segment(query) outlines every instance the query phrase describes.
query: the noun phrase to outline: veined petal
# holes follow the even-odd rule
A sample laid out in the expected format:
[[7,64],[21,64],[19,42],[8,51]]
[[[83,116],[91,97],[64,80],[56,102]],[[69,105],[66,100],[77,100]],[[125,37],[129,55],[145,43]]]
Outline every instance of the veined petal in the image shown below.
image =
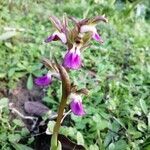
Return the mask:
[[71,101],[70,105],[72,112],[76,115],[81,116],[85,115],[85,112],[83,107],[82,100],[81,96],[74,94],[71,96]]
[[52,83],[52,78],[50,73],[49,73],[45,75],[37,78],[35,79],[35,83],[39,86],[47,86]]
[[67,52],[64,58],[63,65],[65,67],[71,69],[79,69],[81,66],[81,54],[79,48],[78,48],[74,46],[73,47],[73,48]]
[[100,35],[96,32],[94,34],[93,32],[92,38],[97,41],[103,43],[103,41]]

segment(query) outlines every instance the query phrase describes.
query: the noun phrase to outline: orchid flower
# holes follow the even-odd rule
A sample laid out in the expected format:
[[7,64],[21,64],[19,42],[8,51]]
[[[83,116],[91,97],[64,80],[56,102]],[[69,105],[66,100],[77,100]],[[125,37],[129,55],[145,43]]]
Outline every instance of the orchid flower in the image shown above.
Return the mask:
[[79,69],[81,66],[82,61],[81,60],[81,54],[80,50],[81,46],[74,44],[73,43],[73,47],[69,50],[67,52],[64,58],[63,65],[65,67],[69,69]]
[[66,35],[62,32],[56,31],[46,39],[45,40],[46,43],[50,43],[48,42],[60,40],[61,42],[65,44],[67,41]]
[[85,113],[82,102],[82,99],[80,95],[73,94],[72,93],[70,97],[71,101],[70,106],[73,113],[78,116],[82,116],[86,114]]
[[91,32],[92,34],[92,38],[97,41],[103,43],[103,41],[101,37],[98,33],[96,27],[97,23],[101,21],[106,22],[108,22],[107,17],[106,19],[105,15],[101,16],[97,16],[92,18],[86,18],[79,21],[73,17],[70,17],[71,20],[77,25],[78,31],[82,34],[87,32]]
[[46,75],[42,76],[39,77],[35,79],[35,83],[39,86],[47,86],[52,83],[52,76],[50,72],[49,71]]
[[65,18],[63,18],[63,22],[60,21],[57,17],[53,16],[52,17],[51,15],[50,20],[57,30],[51,35],[46,39],[45,40],[46,43],[53,41],[55,41],[59,40],[63,43],[66,44],[67,42],[67,38],[65,33],[66,33],[67,22]]
[[103,43],[103,41],[101,37],[98,33],[95,25],[92,25],[88,24],[90,25],[85,25],[81,26],[80,31],[82,33],[88,32],[92,32],[92,38],[97,41]]

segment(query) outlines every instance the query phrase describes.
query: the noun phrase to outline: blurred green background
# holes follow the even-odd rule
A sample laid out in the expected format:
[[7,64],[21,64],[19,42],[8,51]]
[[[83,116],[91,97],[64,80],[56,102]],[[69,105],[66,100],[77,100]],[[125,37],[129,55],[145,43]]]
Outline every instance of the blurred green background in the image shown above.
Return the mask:
[[[91,40],[91,46],[85,50],[82,54],[84,65],[83,69],[79,71],[71,71],[71,79],[81,88],[86,86],[90,91],[90,95],[83,100],[87,115],[83,118],[71,116],[74,121],[72,127],[68,128],[68,134],[72,139],[76,139],[76,133],[78,130],[77,142],[83,144],[91,150],[142,150],[150,150],[150,144],[150,70],[150,2],[145,0],[96,0],[10,0],[0,0],[0,91],[15,88],[22,77],[27,77],[27,88],[31,90],[34,77],[41,75],[47,71],[45,69],[41,69],[42,65],[40,62],[40,57],[46,57],[51,59],[53,55],[60,58],[60,63],[66,50],[59,42],[55,42],[48,44],[43,43],[44,39],[54,31],[54,29],[48,18],[51,14],[61,18],[65,12],[68,16],[73,16],[79,19],[87,17],[91,17],[105,14],[109,21],[107,24],[101,23],[97,26],[98,31],[100,32],[104,40],[104,44],[101,45]],[[58,100],[53,100],[51,94],[52,88],[56,88],[59,98],[60,92],[54,84],[48,89],[48,94],[43,100],[55,111],[58,106]],[[6,132],[2,127],[0,132]],[[3,97],[2,91],[0,97]]]

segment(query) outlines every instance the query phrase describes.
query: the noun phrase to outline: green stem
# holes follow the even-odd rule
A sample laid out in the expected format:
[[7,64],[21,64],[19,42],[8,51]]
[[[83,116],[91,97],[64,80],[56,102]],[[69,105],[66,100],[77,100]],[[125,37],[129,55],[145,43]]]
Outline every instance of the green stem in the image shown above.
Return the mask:
[[62,96],[61,102],[58,110],[58,115],[55,126],[54,127],[53,134],[56,134],[57,135],[59,131],[59,129],[61,125],[61,121],[63,117],[64,111],[66,105],[67,99]]
[[[62,82],[62,94],[61,101],[59,106],[57,119],[53,130],[53,134],[51,140],[51,150],[56,150],[61,149],[61,144],[58,140],[58,135],[61,124],[61,120],[62,120],[64,114],[64,110],[67,102],[67,99],[70,93],[70,88],[71,88],[69,76],[65,68],[62,66],[58,64],[57,65],[61,78]],[[56,62],[57,64],[57,60],[55,60]]]
[[63,94],[61,100],[60,105],[58,111],[58,115],[53,131],[52,139],[51,142],[52,140],[51,144],[53,141],[54,148],[53,146],[51,150],[57,150],[58,140],[58,135],[61,124],[61,121],[63,117],[64,111],[66,104],[67,100],[68,99],[64,98]]

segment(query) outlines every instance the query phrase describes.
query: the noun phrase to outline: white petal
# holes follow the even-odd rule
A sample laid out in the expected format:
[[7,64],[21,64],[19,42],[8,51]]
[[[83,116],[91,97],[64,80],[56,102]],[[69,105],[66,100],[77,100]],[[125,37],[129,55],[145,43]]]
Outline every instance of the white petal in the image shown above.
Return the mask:
[[73,93],[70,95],[70,99],[73,100],[75,101],[73,102],[82,102],[82,100],[81,96]]
[[61,40],[64,44],[65,43],[67,42],[66,35],[64,33],[60,32],[54,32],[53,36],[54,35],[57,35]]
[[93,33],[97,32],[96,27],[93,25],[83,25],[82,27],[81,25],[80,31],[81,33],[88,32],[93,32]]

